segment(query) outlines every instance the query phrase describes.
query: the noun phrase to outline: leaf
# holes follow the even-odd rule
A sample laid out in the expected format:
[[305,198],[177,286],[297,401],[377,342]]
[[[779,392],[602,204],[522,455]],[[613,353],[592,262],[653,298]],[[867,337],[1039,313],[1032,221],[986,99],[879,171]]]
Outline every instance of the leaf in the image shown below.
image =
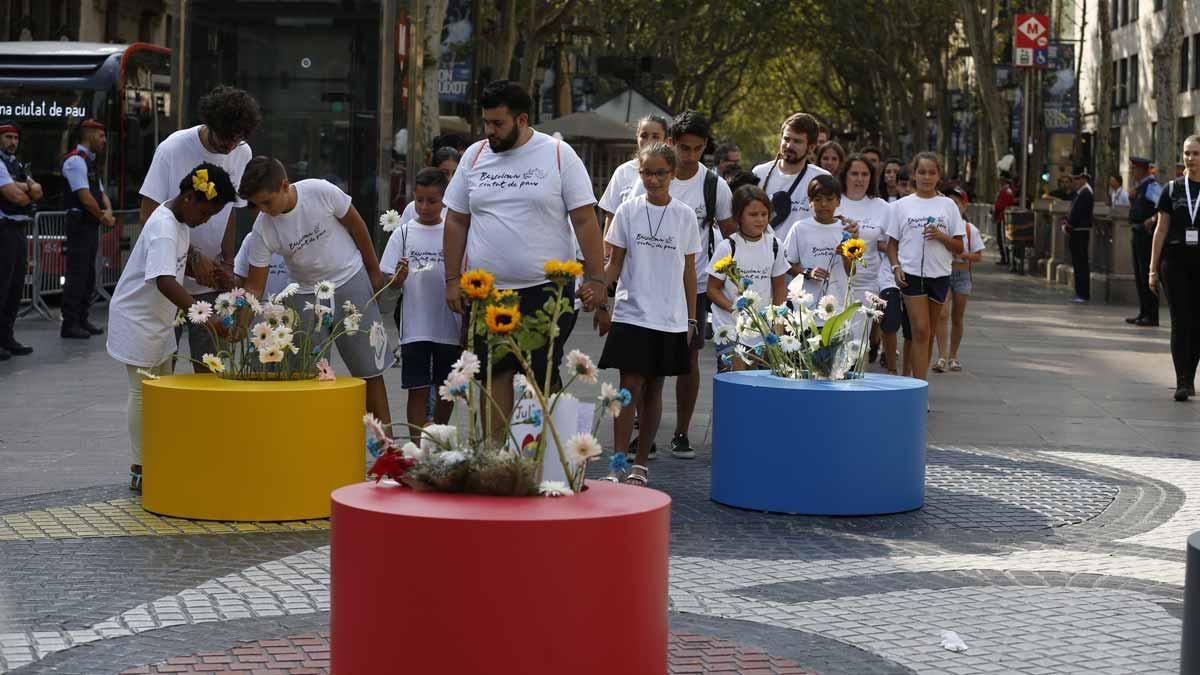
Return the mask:
[[842,326],[860,307],[861,303],[855,302],[841,312],[827,321],[822,331],[821,338],[821,342],[822,346],[828,346],[830,342],[831,337],[838,332]]

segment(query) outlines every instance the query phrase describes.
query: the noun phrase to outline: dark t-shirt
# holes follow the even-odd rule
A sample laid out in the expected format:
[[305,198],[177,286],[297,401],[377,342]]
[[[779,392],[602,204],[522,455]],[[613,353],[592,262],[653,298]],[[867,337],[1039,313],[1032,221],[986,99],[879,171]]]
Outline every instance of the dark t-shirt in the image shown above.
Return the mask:
[[[1157,208],[1158,212],[1167,214],[1170,216],[1166,244],[1183,244],[1185,240],[1185,229],[1193,227],[1200,227],[1200,212],[1198,212],[1197,222],[1192,222],[1187,203],[1187,191],[1183,183],[1183,178],[1173,180],[1163,188]],[[1194,204],[1200,200],[1200,183],[1189,180],[1191,195]]]

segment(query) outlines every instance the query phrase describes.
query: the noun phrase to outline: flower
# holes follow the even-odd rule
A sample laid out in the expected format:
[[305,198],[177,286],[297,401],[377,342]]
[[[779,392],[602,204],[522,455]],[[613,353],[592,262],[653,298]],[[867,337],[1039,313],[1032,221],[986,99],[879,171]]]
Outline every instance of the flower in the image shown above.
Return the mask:
[[177,310],[174,322],[174,327],[184,326],[188,318],[183,310]]
[[410,441],[404,444],[400,451],[402,455],[411,459],[419,461],[424,459],[426,456],[425,452],[418,446]]
[[398,228],[401,224],[401,216],[397,211],[389,209],[380,216],[379,223],[383,231],[387,232],[391,232]]
[[278,347],[273,345],[264,350],[260,349],[258,353],[258,357],[261,363],[265,364],[272,363],[278,363],[282,361],[284,356],[282,350]]
[[330,300],[334,298],[336,288],[330,281],[324,280],[314,285],[314,293],[317,299],[322,300]]
[[539,495],[550,497],[570,496],[574,494],[573,492],[565,482],[557,481],[544,481],[539,484],[538,489]]
[[346,334],[353,335],[359,331],[362,315],[357,313],[344,316],[343,320],[343,324]]
[[141,375],[144,379],[155,380],[161,379],[159,375],[144,368],[140,368],[136,370],[137,374]]
[[578,262],[574,260],[563,261],[555,260],[547,260],[544,264],[544,268],[545,276],[550,280],[562,284],[582,275],[583,271],[582,265]]
[[735,304],[736,309],[740,310],[749,307],[753,308],[761,302],[761,297],[753,290],[747,289],[742,292]]
[[714,340],[717,345],[727,345],[736,342],[737,338],[737,328],[735,324],[725,324],[717,328],[714,333]]
[[609,467],[610,472],[618,473],[628,471],[630,467],[630,463],[627,454],[623,452],[615,452],[610,460]]
[[428,451],[439,451],[451,449],[455,444],[457,440],[458,429],[454,426],[448,425],[431,424],[421,429],[420,447]]
[[191,323],[198,324],[202,324],[208,321],[213,314],[213,307],[211,303],[204,301],[197,301],[191,305],[187,312],[188,319]]
[[887,306],[887,301],[880,296],[868,291],[864,293],[864,304],[870,306],[875,309],[882,309]]
[[808,344],[811,350],[815,350],[821,348],[821,340],[820,336],[814,336],[807,339]]
[[317,377],[318,381],[332,381],[336,380],[336,375],[332,367],[329,363],[327,359],[321,359],[316,363],[318,375]]
[[254,326],[251,330],[252,335],[251,340],[257,348],[260,343],[264,344],[271,339],[274,334],[274,330],[267,322],[260,322]]
[[[480,361],[477,355],[470,351],[463,351],[458,360],[452,366],[452,372],[456,372],[468,377],[475,377],[480,371]],[[524,379],[520,374],[513,377],[515,384],[517,376]]]
[[262,306],[262,315],[269,321],[279,321],[286,313],[286,308],[284,305],[273,302],[269,302]]
[[851,260],[858,260],[862,258],[866,249],[866,242],[858,238],[852,238],[843,242],[841,246],[842,256]]
[[725,274],[728,269],[735,263],[732,255],[728,255],[713,263],[713,270],[719,274]]
[[491,294],[489,300],[492,304],[515,305],[518,301],[518,297],[515,291],[507,289],[494,289]]
[[516,307],[490,306],[486,308],[485,322],[488,330],[497,334],[507,334],[514,330],[519,324],[521,317],[520,311]]
[[398,481],[415,463],[413,459],[406,457],[402,453],[393,451],[386,451],[381,453],[368,471],[368,476],[374,476],[376,482],[385,477]]
[[797,352],[801,349],[802,345],[799,339],[791,335],[784,335],[779,338],[780,347],[784,353],[793,353]]
[[476,269],[465,272],[460,279],[460,287],[465,294],[471,299],[478,300],[482,300],[488,297],[493,288],[494,280],[494,276],[485,270],[481,269]]
[[764,337],[765,343],[770,346],[774,346],[779,345],[780,341],[780,337],[773,332],[768,332]]
[[224,363],[216,356],[210,353],[205,353],[202,357],[202,363],[211,371],[218,374],[223,373],[225,369]]
[[269,298],[270,302],[277,304],[281,303],[283,300],[291,297],[297,293],[299,289],[299,284],[293,282],[288,284],[285,288],[275,295]]
[[452,402],[457,399],[461,398],[465,398],[471,381],[470,377],[460,372],[452,372],[447,378],[442,386],[439,387],[438,392],[440,398],[446,401]]
[[619,393],[615,387],[609,383],[605,382],[601,384],[601,392],[598,398],[601,404],[608,412],[611,416],[616,417],[620,412],[623,406]]
[[236,309],[233,296],[228,293],[223,293],[217,296],[214,309],[219,314],[224,317],[231,316]]
[[581,433],[573,436],[566,442],[566,454],[569,460],[575,463],[586,463],[592,458],[598,456],[602,453],[602,449],[598,440],[590,434]]
[[445,466],[450,467],[467,460],[469,456],[467,452],[460,450],[447,450],[436,455],[436,460]]
[[578,350],[573,350],[567,354],[567,362],[570,369],[578,378],[587,383],[595,383],[597,380],[597,370],[595,365],[588,355]]
[[262,306],[257,298],[253,294],[247,293],[245,297],[247,303],[253,313],[257,314],[261,312]]
[[819,318],[826,321],[836,315],[838,310],[836,298],[832,295],[824,295],[818,302],[816,309],[816,313]]
[[632,401],[632,395],[628,389],[622,387],[618,392],[618,400],[621,402],[622,406],[628,406]]
[[343,302],[342,308],[344,314],[359,314],[358,310],[354,303],[349,300]]

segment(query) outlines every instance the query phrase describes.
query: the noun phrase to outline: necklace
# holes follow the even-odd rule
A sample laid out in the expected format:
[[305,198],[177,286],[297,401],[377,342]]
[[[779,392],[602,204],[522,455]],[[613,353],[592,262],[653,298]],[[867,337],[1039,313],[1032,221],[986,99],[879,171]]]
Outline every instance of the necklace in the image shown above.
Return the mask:
[[664,206],[658,222],[657,229],[653,225],[652,227],[649,209],[649,204],[648,201],[645,205],[645,210],[648,228],[650,236],[653,240],[658,240],[658,235],[661,230],[662,225],[666,212],[666,207]]

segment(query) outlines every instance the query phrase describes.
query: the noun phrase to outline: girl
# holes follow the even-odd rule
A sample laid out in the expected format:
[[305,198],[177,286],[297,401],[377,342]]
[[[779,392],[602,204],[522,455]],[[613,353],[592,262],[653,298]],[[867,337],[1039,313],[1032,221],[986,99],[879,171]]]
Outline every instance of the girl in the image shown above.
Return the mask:
[[816,154],[819,166],[835,176],[839,175],[846,156],[845,151],[840,144],[835,141],[830,140],[823,144],[819,147]]
[[[152,212],[135,244],[113,294],[109,311],[107,350],[112,357],[126,366],[129,383],[127,407],[132,460],[130,489],[140,491],[142,487],[142,383],[144,378],[173,373],[173,355],[176,350],[174,327],[177,311],[187,311],[195,301],[182,285],[190,242],[190,229],[202,225],[237,198],[229,175],[223,168],[203,162],[182,179],[177,197],[161,204]],[[224,331],[215,315],[206,319],[214,330]]]
[[[884,259],[887,239],[886,234],[890,212],[887,202],[877,197],[877,176],[874,166],[863,154],[851,154],[843,165],[840,178],[844,192],[836,214],[859,226],[857,237],[865,242],[868,253],[864,255],[862,267],[853,279],[851,292],[853,301],[865,302],[867,293],[878,295],[880,291],[879,274],[880,267],[887,267],[880,261]],[[878,346],[877,331],[872,330],[872,362]],[[861,315],[856,315],[854,321],[860,322],[866,319]]]
[[949,331],[946,321],[939,322],[936,336],[939,358],[931,368],[936,372],[944,372],[947,367],[947,360],[944,355],[949,332],[949,350],[948,367],[950,371],[957,372],[963,369],[957,357],[963,334],[965,311],[972,289],[971,265],[981,261],[984,244],[979,230],[971,223],[966,221],[966,213],[969,202],[969,198],[964,188],[956,186],[949,191],[949,196],[954,200],[965,223],[966,235],[964,243],[965,249],[963,253],[955,257],[950,277],[951,301],[950,324]]
[[[605,212],[604,228],[606,233],[612,222],[618,206],[627,199],[635,183],[639,178],[639,159],[636,157],[616,167],[598,204],[601,210]],[[643,117],[638,123],[636,140],[639,152],[657,143],[666,143],[669,126],[668,119],[656,114],[650,114]]]
[[896,201],[904,196],[899,190],[897,183],[898,174],[902,169],[903,164],[898,158],[888,158],[885,163],[883,171],[883,180],[880,197],[891,203]]
[[926,379],[932,348],[932,330],[941,320],[942,307],[947,298],[953,256],[963,253],[963,237],[965,230],[958,208],[953,201],[936,191],[941,175],[940,159],[933,152],[921,152],[914,158],[911,170],[917,191],[895,203],[889,230],[888,259],[897,284],[902,293],[913,336],[910,359],[912,375],[919,379]]
[[784,248],[791,274],[804,277],[803,289],[813,297],[814,303],[826,295],[832,295],[840,307],[846,296],[846,287],[850,262],[839,254],[839,247],[848,232],[852,235],[858,232],[858,226],[834,215],[840,203],[841,185],[837,178],[827,175],[819,175],[808,186],[807,192],[813,212],[813,217],[796,223],[789,232]]
[[[739,230],[716,246],[708,271],[707,296],[714,308],[713,315],[714,329],[735,323],[733,304],[743,289],[737,288],[715,269],[715,262],[732,255],[744,280],[751,281],[751,289],[764,299],[770,298],[771,304],[782,305],[786,300],[786,275],[789,265],[781,250],[781,245],[772,232],[767,232],[772,210],[770,200],[764,191],[756,186],[742,186],[732,194],[732,211]],[[718,345],[718,370],[727,370],[725,354],[732,350],[733,345]],[[749,365],[740,358],[732,358],[733,370],[745,370]],[[742,339],[742,343],[752,347],[760,343],[761,337],[748,340]]]
[[677,160],[673,148],[659,142],[638,152],[639,172],[646,192],[619,204],[605,239],[612,252],[606,268],[606,283],[617,283],[615,308],[599,305],[594,316],[599,333],[607,336],[598,367],[615,368],[620,371],[620,386],[632,393],[632,404],[624,406],[614,422],[615,451],[625,454],[630,446],[634,409],[641,408],[639,438],[650,438],[652,443],[640,442],[627,482],[645,486],[648,482],[647,457],[661,421],[663,377],[689,374],[690,368],[690,344],[696,332],[696,274],[693,261],[702,248],[694,210],[669,195],[669,186],[675,174]]

